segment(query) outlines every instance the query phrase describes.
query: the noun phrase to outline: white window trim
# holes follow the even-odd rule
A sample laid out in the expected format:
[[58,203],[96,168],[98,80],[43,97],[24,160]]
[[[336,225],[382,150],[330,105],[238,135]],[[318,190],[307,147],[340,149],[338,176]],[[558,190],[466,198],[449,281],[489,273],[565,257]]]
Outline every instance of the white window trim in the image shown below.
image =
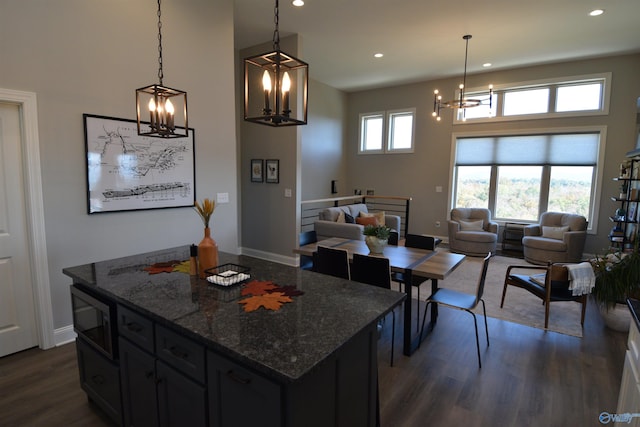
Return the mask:
[[[413,153],[415,148],[415,132],[417,117],[416,112],[416,108],[401,108],[403,109],[398,109],[382,111],[376,111],[359,114],[359,118],[358,125],[359,129],[358,140],[358,154],[366,155],[373,154],[400,154]],[[396,149],[391,149],[391,116],[400,113],[411,113],[413,116],[412,125],[411,146],[410,148]],[[363,119],[367,117],[377,116],[380,115],[383,117],[382,142],[382,148],[378,150],[363,150]]]
[[590,219],[588,223],[587,233],[595,235],[598,231],[599,209],[601,200],[604,171],[605,154],[607,135],[607,126],[581,126],[579,127],[561,127],[538,129],[534,128],[513,130],[509,131],[505,130],[489,131],[459,132],[452,132],[451,138],[450,157],[449,189],[448,200],[449,211],[454,208],[453,203],[456,191],[455,184],[455,168],[456,142],[458,138],[472,137],[495,136],[524,135],[546,133],[552,134],[561,133],[600,132],[600,141],[598,155],[598,162],[596,166],[596,184],[592,191],[593,203],[591,207]]
[[[612,72],[545,79],[494,85],[493,90],[498,93],[504,91],[526,89],[533,89],[537,87],[551,87],[559,85],[565,85],[581,83],[592,81],[602,80],[603,84],[604,96],[602,100],[602,108],[598,110],[559,112],[552,112],[537,114],[506,116],[499,114],[490,118],[478,118],[463,120],[458,118],[456,113],[453,114],[453,124],[458,125],[495,122],[500,122],[545,119],[567,117],[577,117],[600,116],[609,114],[611,90],[611,84]],[[471,95],[475,93],[488,93],[486,87],[479,86],[465,90],[465,93]]]

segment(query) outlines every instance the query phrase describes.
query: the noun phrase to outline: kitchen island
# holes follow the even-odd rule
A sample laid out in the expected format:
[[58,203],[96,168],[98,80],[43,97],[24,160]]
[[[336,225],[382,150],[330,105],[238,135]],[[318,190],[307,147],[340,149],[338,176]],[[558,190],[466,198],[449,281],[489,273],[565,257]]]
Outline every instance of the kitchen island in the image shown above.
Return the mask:
[[[72,278],[74,286],[117,308],[117,355],[110,361],[80,337],[77,341],[81,382],[90,399],[99,405],[119,423],[130,425],[293,426],[374,426],[377,420],[377,321],[405,299],[403,294],[246,256],[220,253],[220,264],[230,263],[249,268],[250,280],[269,281],[280,286],[291,286],[302,293],[276,310],[258,309],[247,313],[239,302],[243,285],[221,287],[177,271],[151,274],[146,268],[158,263],[189,260],[189,247],[185,246],[63,269],[64,273]],[[119,380],[107,386],[109,373],[117,372]]]

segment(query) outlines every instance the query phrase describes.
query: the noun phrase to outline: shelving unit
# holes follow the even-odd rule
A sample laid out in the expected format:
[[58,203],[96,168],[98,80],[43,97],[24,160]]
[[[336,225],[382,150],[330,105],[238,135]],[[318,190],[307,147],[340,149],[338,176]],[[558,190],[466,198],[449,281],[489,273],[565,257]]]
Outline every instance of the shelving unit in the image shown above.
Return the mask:
[[636,238],[638,231],[638,224],[640,217],[640,155],[626,159],[620,166],[620,174],[613,180],[620,183],[621,190],[619,196],[615,197],[611,197],[611,200],[618,203],[618,207],[610,219],[615,225],[608,236],[611,243],[611,247],[620,250],[630,249]]

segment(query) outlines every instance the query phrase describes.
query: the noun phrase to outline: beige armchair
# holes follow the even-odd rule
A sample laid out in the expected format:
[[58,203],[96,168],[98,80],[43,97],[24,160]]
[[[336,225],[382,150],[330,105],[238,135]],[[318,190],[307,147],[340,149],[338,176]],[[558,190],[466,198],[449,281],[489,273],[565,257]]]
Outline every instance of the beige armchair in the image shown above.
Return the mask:
[[549,263],[575,263],[581,261],[583,251],[586,239],[587,222],[585,217],[580,215],[555,212],[545,212],[540,217],[539,224],[524,227],[524,236],[522,240],[524,256],[525,260],[531,263],[545,265]]
[[449,246],[451,251],[472,256],[485,256],[490,252],[495,254],[498,235],[498,224],[491,221],[491,213],[489,209],[479,208],[456,208],[451,211],[450,219],[448,223]]

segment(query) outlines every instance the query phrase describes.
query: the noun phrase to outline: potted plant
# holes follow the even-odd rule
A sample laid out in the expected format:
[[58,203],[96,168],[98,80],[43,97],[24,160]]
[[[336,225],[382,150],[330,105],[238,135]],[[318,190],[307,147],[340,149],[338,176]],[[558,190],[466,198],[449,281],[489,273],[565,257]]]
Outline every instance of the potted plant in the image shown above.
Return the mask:
[[388,240],[392,229],[385,225],[366,225],[363,230],[363,234],[365,235],[365,241],[371,253],[382,253],[384,246],[388,245]]
[[[593,292],[594,297],[599,306],[608,326],[618,330],[628,329],[628,320],[626,304],[626,298],[640,298],[640,254],[636,241],[632,251],[628,252],[615,251],[603,256],[596,256],[591,262],[596,278],[595,286]],[[623,311],[625,318],[620,326],[608,322],[615,311]],[[615,310],[620,303],[625,305],[621,310]]]

